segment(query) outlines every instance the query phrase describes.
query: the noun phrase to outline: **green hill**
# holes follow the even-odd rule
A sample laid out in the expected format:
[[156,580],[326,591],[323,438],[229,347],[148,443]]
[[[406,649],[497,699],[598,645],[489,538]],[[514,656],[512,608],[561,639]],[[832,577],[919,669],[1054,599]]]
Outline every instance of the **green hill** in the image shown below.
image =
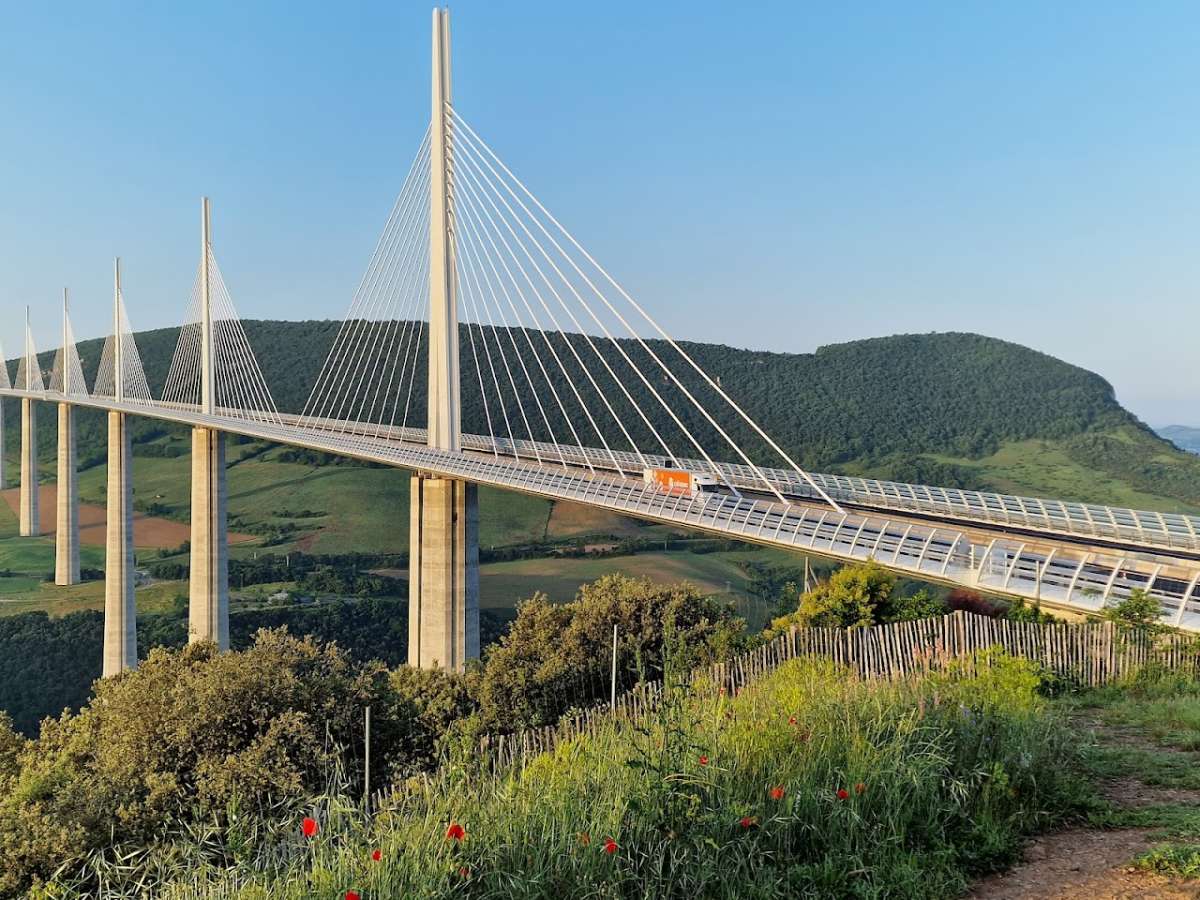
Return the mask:
[[[713,344],[685,343],[686,350],[795,458],[809,468],[965,487],[985,488],[1163,509],[1200,509],[1200,462],[1157,435],[1117,403],[1111,386],[1100,376],[1015,344],[972,334],[948,333],[894,336],[823,347],[811,354],[766,353]],[[301,411],[340,324],[333,321],[248,321],[243,324],[281,411]],[[179,330],[165,328],[136,335],[152,391],[162,390]],[[80,414],[80,456],[84,467],[103,462],[103,419],[96,413]],[[185,442],[169,450],[151,446],[171,439],[172,429],[148,419],[133,426],[140,456],[185,453]],[[486,431],[483,406],[464,378],[463,427],[468,430]],[[769,451],[747,428],[734,422],[730,432],[756,459],[774,461]],[[90,380],[98,364],[102,341],[92,340],[78,344]],[[42,458],[52,460],[54,441],[52,416],[42,417]],[[413,424],[423,424],[424,395],[419,383],[412,399]],[[688,427],[713,438],[698,414],[679,409]],[[643,385],[628,386],[647,412],[656,408]],[[561,437],[568,429],[551,414],[550,425]],[[645,353],[630,342],[624,346],[637,362]],[[712,394],[693,380],[689,386],[710,402]],[[15,429],[8,429],[9,453],[15,453]],[[665,413],[658,413],[656,427],[670,427]],[[652,446],[645,427],[633,435]],[[463,335],[462,359],[469,360],[470,347]],[[548,438],[544,425],[534,436]],[[631,429],[638,417],[625,416]],[[585,403],[595,398],[583,390]]]

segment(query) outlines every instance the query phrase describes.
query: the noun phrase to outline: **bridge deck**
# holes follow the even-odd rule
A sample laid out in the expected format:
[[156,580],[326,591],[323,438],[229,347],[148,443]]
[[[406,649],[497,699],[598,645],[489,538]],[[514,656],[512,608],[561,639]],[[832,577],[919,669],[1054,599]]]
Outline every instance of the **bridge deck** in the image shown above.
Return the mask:
[[[1157,545],[1145,535],[1055,533],[1041,520],[1014,522],[972,521],[936,508],[898,509],[878,505],[896,496],[884,488],[869,507],[839,512],[807,496],[788,478],[789,504],[749,494],[667,494],[642,482],[640,457],[630,453],[631,465],[614,464],[609,454],[589,448],[523,447],[507,457],[487,438],[464,436],[464,453],[437,451],[423,445],[424,432],[295,420],[233,412],[208,416],[186,406],[139,402],[114,402],[112,398],[0,389],[0,394],[123,412],[214,429],[583,504],[678,527],[844,560],[874,559],[889,568],[926,580],[1018,597],[1077,612],[1094,612],[1135,588],[1147,589],[1162,602],[1167,620],[1187,630],[1200,630],[1200,604],[1193,598],[1200,575],[1200,559],[1165,542]],[[868,485],[835,498],[848,502],[875,491]],[[744,473],[731,472],[731,481],[746,483]],[[597,465],[597,453],[608,459],[608,466]]]

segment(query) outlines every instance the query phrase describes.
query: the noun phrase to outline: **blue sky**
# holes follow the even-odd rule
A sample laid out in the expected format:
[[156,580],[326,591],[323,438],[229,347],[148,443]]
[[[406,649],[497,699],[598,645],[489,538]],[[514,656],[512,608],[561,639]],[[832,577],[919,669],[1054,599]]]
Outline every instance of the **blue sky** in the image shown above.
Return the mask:
[[[1200,374],[1192,342],[1200,324],[1200,53],[1200,10],[1192,3],[620,3],[462,2],[452,6],[455,105],[588,248],[678,337],[785,351],[809,351],[825,343],[900,332],[969,330],[1017,341],[1103,373],[1129,407],[1149,421],[1200,424]],[[129,313],[136,329],[179,323],[198,259],[199,196],[213,197],[215,250],[244,317],[329,318],[344,312],[429,116],[429,3],[202,3],[5,4],[0,49],[0,296],[7,319],[0,332],[10,356],[20,340],[20,311],[31,304],[40,345],[54,343],[61,287],[71,286],[77,335],[97,336],[107,329],[112,255],[123,256]]]

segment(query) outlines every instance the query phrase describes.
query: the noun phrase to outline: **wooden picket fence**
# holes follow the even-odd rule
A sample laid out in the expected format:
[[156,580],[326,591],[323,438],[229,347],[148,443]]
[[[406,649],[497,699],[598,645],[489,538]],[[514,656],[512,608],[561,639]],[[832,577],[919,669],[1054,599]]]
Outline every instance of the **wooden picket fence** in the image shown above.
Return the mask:
[[[1049,671],[1082,686],[1097,687],[1131,676],[1150,664],[1194,676],[1200,675],[1200,637],[1175,633],[1156,634],[1118,627],[1111,622],[1047,623],[1016,622],[957,611],[943,617],[853,629],[824,628],[794,629],[751,651],[693,673],[692,684],[706,683],[733,694],[791,659],[822,656],[848,668],[859,677],[895,679],[931,673],[956,660],[974,660],[978,651],[996,647],[1040,664]],[[566,739],[595,734],[615,719],[637,723],[655,711],[663,693],[662,681],[642,683],[617,698],[615,708],[604,702],[550,726],[483,738],[480,749],[483,761],[494,770],[521,767],[534,756],[549,751]]]

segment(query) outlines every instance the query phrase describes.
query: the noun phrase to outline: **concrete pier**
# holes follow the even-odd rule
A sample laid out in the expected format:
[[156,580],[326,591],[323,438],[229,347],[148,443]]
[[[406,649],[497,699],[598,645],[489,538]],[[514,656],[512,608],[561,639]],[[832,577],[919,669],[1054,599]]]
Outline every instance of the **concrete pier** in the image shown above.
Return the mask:
[[474,483],[417,474],[411,477],[409,587],[409,665],[461,671],[466,661],[479,655],[478,491]]
[[57,484],[56,489],[56,552],[55,585],[72,585],[80,582],[79,539],[79,512],[76,438],[74,408],[69,404],[59,403],[58,410]]
[[225,445],[223,432],[197,426],[193,429],[192,448],[189,635],[189,642],[214,641],[222,651],[229,649],[229,605],[226,509],[227,495],[225,465]]
[[135,587],[135,564],[133,538],[133,511],[131,473],[131,444],[124,413],[110,410],[108,417],[107,508],[103,676],[108,677],[137,667]]
[[20,536],[35,536],[40,532],[36,416],[36,401],[29,398],[21,398],[22,420],[20,461],[21,465],[19,532]]

